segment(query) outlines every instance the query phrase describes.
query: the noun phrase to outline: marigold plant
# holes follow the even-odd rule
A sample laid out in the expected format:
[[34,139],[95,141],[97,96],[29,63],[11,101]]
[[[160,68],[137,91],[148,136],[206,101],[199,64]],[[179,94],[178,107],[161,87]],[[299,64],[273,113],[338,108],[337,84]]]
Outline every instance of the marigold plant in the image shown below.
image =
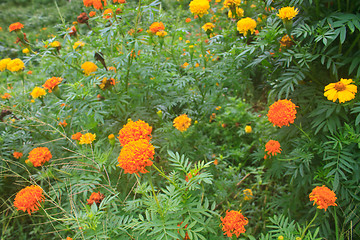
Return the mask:
[[191,124],[191,120],[193,120],[186,115],[188,114],[183,114],[177,117],[173,120],[173,126],[177,129],[182,132],[186,131],[190,126]]
[[265,145],[265,150],[269,156],[271,155],[273,156],[278,154],[276,153],[281,153],[282,149],[281,150],[280,143],[278,141],[274,140],[269,140]]
[[237,30],[245,36],[250,32],[252,35],[255,31],[255,29],[257,25],[255,20],[251,18],[247,17],[246,18],[240,19],[237,23]]
[[37,147],[29,152],[29,155],[27,161],[31,162],[34,167],[38,167],[41,166],[47,162],[52,158],[52,155],[50,151],[47,147]]
[[224,230],[224,235],[227,235],[228,237],[232,237],[234,233],[238,238],[241,233],[245,233],[246,230],[244,226],[248,224],[248,218],[244,217],[241,211],[236,211],[232,210],[230,211],[226,211],[226,215],[223,219],[221,216],[222,228],[223,232]]
[[277,126],[281,128],[283,126],[289,126],[290,123],[294,123],[296,116],[297,111],[296,110],[297,106],[293,103],[292,104],[291,100],[283,99],[285,100],[279,100],[272,104],[269,108],[268,115],[267,113],[268,119],[275,126]]
[[121,144],[122,147],[130,142],[135,141],[142,139],[146,139],[144,140],[150,141],[151,137],[152,127],[147,123],[141,120],[134,122],[130,119],[127,124],[123,126],[123,128],[119,131],[119,135],[118,138]]
[[44,202],[45,199],[42,188],[36,185],[32,185],[27,187],[26,187],[19,191],[16,195],[14,202],[14,207],[16,207],[18,211],[22,210],[22,211],[26,212],[30,215],[34,212],[38,211],[40,206],[40,202]]
[[91,144],[94,140],[95,142],[96,136],[96,134],[88,133],[81,135],[80,139],[79,140],[79,144]]
[[298,14],[299,10],[294,7],[284,7],[280,9],[277,15],[280,19],[285,20],[291,20]]
[[19,22],[17,22],[12,24],[9,26],[9,32],[16,31],[21,29],[25,26]]
[[63,79],[59,77],[53,77],[49,79],[43,84],[43,87],[48,90],[49,93],[51,93],[53,89],[61,83]]
[[241,0],[224,0],[223,6],[226,8],[230,8],[232,6],[239,6],[241,2]]
[[329,206],[337,206],[337,204],[335,202],[337,198],[336,199],[336,194],[331,190],[325,186],[324,185],[320,187],[320,186],[315,187],[309,195],[309,197],[310,201],[314,201],[313,205],[317,204],[317,208],[322,209],[323,209],[326,211]]
[[[236,15],[239,17],[243,17],[244,15],[244,10],[242,8],[236,7]],[[228,17],[231,18],[235,18],[235,16],[232,12],[232,10],[229,10],[228,13]]]
[[328,84],[324,89],[324,96],[328,98],[327,99],[332,101],[334,102],[338,99],[339,99],[339,103],[343,103],[347,101],[349,101],[355,98],[355,93],[357,93],[357,86],[350,83],[353,83],[352,79],[345,79],[341,78],[340,82],[332,83]]
[[208,11],[210,7],[209,1],[207,0],[194,0],[190,2],[189,6],[192,13],[201,17],[206,14],[208,14]]

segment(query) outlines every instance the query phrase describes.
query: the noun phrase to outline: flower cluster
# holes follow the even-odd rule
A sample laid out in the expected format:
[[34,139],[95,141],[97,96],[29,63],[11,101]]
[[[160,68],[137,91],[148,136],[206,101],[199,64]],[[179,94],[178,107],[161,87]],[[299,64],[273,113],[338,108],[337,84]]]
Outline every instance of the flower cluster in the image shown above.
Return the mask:
[[43,165],[43,164],[47,162],[52,158],[52,154],[51,153],[47,147],[39,147],[30,151],[29,154],[28,159],[25,161],[31,162],[34,167],[38,167]]
[[85,75],[89,75],[97,70],[97,67],[94,63],[90,62],[86,62],[82,64],[81,67],[83,70],[85,74]]
[[244,191],[243,189],[244,199],[246,201],[251,200],[253,198],[253,194],[251,189],[245,189]]
[[96,203],[98,206],[104,198],[105,196],[99,192],[95,193],[97,192],[93,192],[89,198],[88,200],[87,198],[87,204],[91,206],[94,203]]
[[85,43],[81,41],[78,41],[74,43],[73,48],[74,50],[78,48],[79,47],[80,48],[86,45],[85,44]]
[[19,22],[18,22],[11,24],[9,27],[9,32],[16,31],[17,31],[23,28],[25,26]]
[[42,96],[46,95],[46,93],[45,89],[39,87],[35,87],[31,93],[30,96],[31,94],[32,98],[35,98],[33,99],[44,97]]
[[225,8],[229,8],[233,6],[239,6],[241,2],[241,0],[225,0],[223,4],[223,5]]
[[87,7],[93,6],[94,8],[100,10],[98,9],[103,9],[103,7],[107,5],[106,0],[83,0],[84,6]]
[[291,21],[289,20],[291,20],[298,14],[299,10],[294,7],[284,7],[280,9],[277,15],[280,19],[285,20]]
[[103,17],[104,19],[108,19],[113,17],[113,13],[112,9],[106,9],[103,13]]
[[338,99],[339,99],[339,103],[343,103],[344,102],[349,101],[355,98],[355,93],[357,93],[357,86],[350,83],[353,83],[352,79],[345,79],[341,78],[340,82],[332,83],[328,84],[324,89],[324,96],[328,98],[327,99],[332,101],[334,102]]
[[43,84],[43,87],[48,90],[49,93],[51,93],[54,88],[58,86],[58,84],[60,84],[61,83],[63,79],[59,77],[53,77],[49,79]]
[[10,99],[12,96],[8,93],[4,93],[1,97],[1,99],[6,100],[6,99]]
[[205,14],[208,14],[208,10],[210,7],[209,1],[207,0],[194,0],[190,2],[189,6],[192,13],[201,17]]
[[119,135],[118,138],[122,147],[129,143],[133,141],[138,141],[136,140],[144,139],[148,141],[150,141],[151,137],[152,127],[148,124],[145,122],[141,120],[134,122],[130,119],[127,124],[123,126],[123,128],[119,131]]
[[91,144],[94,140],[95,142],[96,134],[88,133],[87,133],[86,134],[82,134],[79,139],[79,144]]
[[245,36],[250,32],[252,35],[255,31],[255,29],[257,25],[255,20],[251,18],[247,17],[245,18],[243,18],[237,22],[237,30]]
[[317,204],[318,207],[316,208],[323,209],[326,211],[329,206],[337,206],[337,204],[335,202],[337,198],[336,199],[336,194],[331,190],[325,186],[324,185],[320,187],[319,186],[315,187],[309,195],[309,197],[310,201],[314,201],[314,203],[313,205]]
[[272,155],[272,156],[277,155],[278,152],[280,154],[282,150],[280,146],[280,143],[278,141],[274,140],[269,140],[265,145],[265,150],[269,156]]
[[22,70],[26,67],[25,66],[22,60],[18,58],[12,60],[8,59],[2,59],[6,61],[4,61],[0,64],[0,70],[3,69],[5,65],[6,67],[6,69],[12,72],[17,72]]
[[279,100],[271,105],[268,112],[267,117],[268,115],[268,120],[275,126],[277,126],[281,128],[283,126],[289,126],[290,123],[294,123],[294,121],[296,117],[296,112],[297,114],[296,107],[297,107],[293,102],[292,104],[291,100],[283,99],[285,100]]
[[114,78],[108,78],[104,77],[100,84],[100,86],[99,84],[100,89],[104,90],[110,87],[115,86],[116,82]]
[[165,27],[163,23],[161,22],[155,22],[151,24],[149,28],[149,33],[156,34],[157,32],[164,31],[165,29]]
[[191,118],[188,117],[187,114],[183,114],[177,117],[173,120],[173,126],[177,129],[182,132],[186,131],[190,126],[191,124]]
[[39,210],[40,203],[44,201],[45,197],[44,197],[42,188],[36,185],[32,185],[24,188],[17,193],[14,201],[14,205],[17,209],[19,211],[21,210],[25,212],[28,212],[29,216],[31,213],[36,211]]
[[243,227],[248,224],[248,222],[247,218],[245,218],[241,212],[242,211],[237,211],[231,210],[230,212],[228,211],[227,210],[226,215],[223,219],[221,216],[222,228],[223,232],[224,230],[224,235],[227,235],[228,237],[232,237],[234,233],[238,238],[241,233],[245,233],[246,229]]

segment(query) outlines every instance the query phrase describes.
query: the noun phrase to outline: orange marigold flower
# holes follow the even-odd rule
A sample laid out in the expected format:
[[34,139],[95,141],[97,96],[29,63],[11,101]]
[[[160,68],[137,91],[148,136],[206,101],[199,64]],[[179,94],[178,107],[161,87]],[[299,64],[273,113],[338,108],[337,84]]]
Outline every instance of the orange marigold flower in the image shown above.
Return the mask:
[[191,123],[191,118],[188,117],[187,114],[183,114],[177,117],[173,120],[173,126],[177,129],[182,132],[187,130],[190,127]]
[[51,153],[47,147],[38,147],[29,152],[29,155],[27,161],[29,161],[32,163],[34,167],[38,167],[43,165],[43,164],[47,162],[52,158],[52,154]]
[[78,140],[78,142],[83,134],[80,132],[78,132],[74,134],[71,136],[71,139],[76,140]]
[[4,93],[1,97],[3,100],[10,99],[12,96],[8,93]]
[[19,22],[17,22],[12,24],[9,26],[9,32],[16,31],[21,29],[25,26]]
[[67,126],[67,124],[66,120],[65,120],[61,122],[60,120],[59,125],[65,127]]
[[119,135],[118,138],[121,144],[122,147],[130,142],[135,141],[142,139],[146,139],[144,140],[150,141],[151,137],[152,127],[147,123],[141,120],[134,122],[130,119],[127,124],[123,126],[123,128],[119,131]]
[[99,192],[95,193],[97,192],[93,192],[90,197],[91,198],[87,199],[87,204],[91,206],[94,203],[96,203],[98,206],[101,202],[105,197],[104,195]]
[[79,144],[90,144],[95,140],[96,136],[96,134],[89,133],[85,133],[87,134],[84,134],[80,137],[79,142]]
[[309,197],[310,201],[314,201],[314,203],[313,205],[317,204],[317,208],[327,210],[327,207],[332,206],[337,206],[337,204],[335,202],[337,198],[336,199],[336,194],[331,190],[325,186],[324,185],[320,187],[319,186],[315,187],[309,195]]
[[53,77],[49,79],[44,83],[43,87],[49,91],[49,93],[51,93],[53,89],[57,86],[58,86],[58,84],[62,82],[63,79],[59,77]]
[[289,126],[289,123],[294,123],[294,121],[296,117],[296,112],[297,114],[296,107],[297,107],[293,102],[292,104],[291,100],[283,99],[285,100],[279,100],[271,105],[268,112],[267,117],[268,115],[268,120],[275,126],[277,126],[281,128],[283,126]]
[[160,31],[164,31],[165,29],[165,27],[163,23],[161,22],[155,22],[151,24],[149,28],[149,31],[153,34],[155,34]]
[[274,140],[270,140],[266,143],[265,148],[265,150],[269,156],[271,154],[273,156],[278,154],[276,153],[281,153],[282,149],[280,147],[280,143],[278,141]]
[[39,210],[40,203],[44,201],[45,197],[44,197],[42,188],[36,185],[33,185],[26,187],[21,190],[17,193],[14,201],[14,205],[17,209],[17,212],[21,210],[25,212],[27,211],[30,216],[32,214],[31,213],[36,211]]
[[100,10],[98,9],[103,9],[103,7],[107,5],[106,0],[93,0],[93,6],[94,8]]
[[67,237],[66,240],[74,240],[70,237]]
[[126,0],[113,0],[114,3],[119,3],[123,4],[126,3]]
[[191,18],[186,18],[185,22],[187,23],[191,22]]
[[96,14],[96,12],[95,11],[91,11],[89,14],[90,17],[94,17]]
[[89,7],[93,5],[93,0],[83,0],[84,5],[85,7]]
[[103,18],[106,19],[112,18],[113,14],[113,13],[112,9],[106,9],[103,13]]
[[231,238],[234,233],[238,238],[241,233],[245,233],[246,229],[243,227],[248,224],[248,219],[244,217],[241,211],[237,211],[231,210],[230,212],[226,210],[226,215],[223,219],[221,216],[222,226],[222,230],[224,231],[224,235],[226,235]]
[[22,157],[23,155],[23,153],[14,151],[13,154],[14,158],[18,159]]
[[144,173],[149,172],[145,168],[146,166],[150,166],[154,163],[151,161],[154,157],[155,152],[154,149],[154,145],[150,144],[148,140],[144,139],[139,140],[130,142],[123,147],[120,153],[118,158],[119,166],[124,169],[124,172],[132,174],[134,173],[138,174],[139,172]]

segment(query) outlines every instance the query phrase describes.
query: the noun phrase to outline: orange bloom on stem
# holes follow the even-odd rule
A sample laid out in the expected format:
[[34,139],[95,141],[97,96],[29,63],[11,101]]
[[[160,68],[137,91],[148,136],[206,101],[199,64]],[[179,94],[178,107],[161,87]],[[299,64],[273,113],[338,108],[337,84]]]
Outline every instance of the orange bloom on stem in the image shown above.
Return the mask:
[[231,210],[230,212],[226,210],[226,215],[223,219],[221,216],[222,226],[222,230],[224,231],[224,235],[226,235],[231,238],[234,233],[238,238],[241,233],[245,233],[246,229],[243,227],[248,224],[248,219],[244,217],[241,211],[237,211]]
[[149,28],[149,31],[154,34],[158,33],[157,32],[165,30],[165,27],[163,23],[161,22],[155,22],[151,24]]
[[14,158],[18,159],[22,157],[23,155],[23,153],[14,151],[13,154]]
[[16,31],[21,29],[25,26],[19,22],[17,22],[12,24],[9,26],[9,32]]
[[93,0],[83,0],[84,5],[85,7],[89,7],[93,5]]
[[71,136],[71,139],[76,140],[78,140],[78,142],[83,134],[80,132],[78,132],[74,134]]
[[112,18],[113,14],[113,13],[112,9],[108,8],[110,9],[106,9],[103,13],[103,18],[106,19]]
[[58,86],[58,84],[62,82],[63,79],[59,77],[53,77],[49,79],[44,83],[43,87],[49,91],[49,93],[51,93],[53,89],[57,86]]
[[34,149],[29,153],[28,160],[26,161],[30,161],[33,165],[34,167],[38,167],[43,165],[43,164],[47,162],[52,158],[52,154],[51,153],[47,147],[39,147]]
[[65,120],[61,122],[60,120],[59,125],[65,127],[67,126],[67,124],[66,120]]
[[87,204],[91,206],[94,203],[96,203],[98,206],[104,198],[105,196],[99,192],[95,193],[97,192],[93,192],[90,197],[91,198],[87,199]]
[[130,142],[135,141],[142,139],[146,139],[144,140],[150,141],[151,137],[152,127],[148,124],[145,122],[141,120],[134,122],[132,120],[128,120],[130,121],[125,125],[123,127],[119,132],[119,134],[118,138],[121,144],[122,147]]
[[319,186],[315,187],[309,195],[309,197],[310,201],[314,201],[313,205],[317,204],[317,208],[322,209],[323,209],[326,211],[329,206],[337,206],[337,204],[335,202],[337,198],[336,199],[336,194],[331,190],[325,186],[324,185],[320,187]]
[[283,126],[289,126],[289,123],[294,123],[294,121],[296,117],[296,112],[297,114],[296,108],[297,107],[293,102],[292,104],[291,100],[283,99],[285,100],[279,100],[271,105],[268,112],[267,117],[268,115],[268,120],[275,126],[277,126],[281,128]]
[[12,96],[8,93],[4,93],[1,97],[3,100],[10,99]]
[[25,188],[21,190],[17,193],[14,201],[14,205],[17,209],[18,211],[22,210],[23,212],[27,211],[30,216],[32,214],[31,213],[36,211],[39,210],[40,203],[44,201],[45,197],[43,195],[43,191],[41,187],[34,185]]
[[280,147],[280,143],[278,141],[274,140],[269,140],[266,144],[265,146],[265,150],[270,157],[270,153],[273,156],[278,154],[276,153],[281,153],[282,149]]
[[91,11],[89,14],[90,17],[94,17],[96,14],[96,12],[95,11]]
[[190,126],[191,124],[191,118],[188,117],[187,114],[183,114],[177,117],[173,120],[173,126],[177,129],[182,132],[186,131]]

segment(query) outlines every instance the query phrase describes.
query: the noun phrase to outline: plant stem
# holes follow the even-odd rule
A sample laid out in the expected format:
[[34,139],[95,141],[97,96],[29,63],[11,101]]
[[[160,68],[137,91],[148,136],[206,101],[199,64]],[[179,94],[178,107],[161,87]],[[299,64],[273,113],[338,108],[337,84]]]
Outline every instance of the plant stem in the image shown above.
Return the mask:
[[318,210],[316,210],[316,212],[314,216],[314,217],[306,227],[303,232],[300,238],[303,239],[306,233],[306,232],[311,225],[314,221],[316,218],[318,214]]
[[339,236],[338,221],[336,211],[336,207],[334,207],[334,213],[335,227],[336,236],[336,240],[339,240]]
[[156,202],[159,212],[160,215],[163,216],[163,213],[159,203],[159,201],[155,192],[152,181],[151,174],[149,174],[149,182],[151,186],[152,192],[154,196],[154,198]]
[[311,140],[311,139],[308,134],[303,131],[301,127],[294,123],[294,127],[295,126],[306,136],[309,140],[310,142]]

